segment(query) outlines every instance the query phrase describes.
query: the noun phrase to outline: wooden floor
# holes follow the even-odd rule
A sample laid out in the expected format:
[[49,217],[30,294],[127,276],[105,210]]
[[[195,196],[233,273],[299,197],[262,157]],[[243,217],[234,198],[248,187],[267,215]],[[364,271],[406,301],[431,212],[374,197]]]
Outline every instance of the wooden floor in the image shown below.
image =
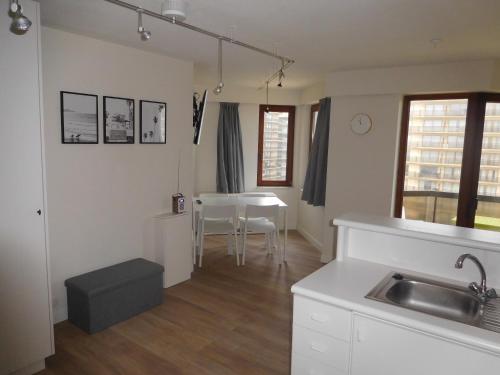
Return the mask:
[[165,290],[165,301],[161,306],[93,335],[88,335],[66,321],[55,325],[56,354],[46,360],[47,369],[39,374],[79,374],[83,375],[118,374],[122,375],[157,374],[289,374],[290,363],[292,302],[290,288],[292,284],[320,267],[320,253],[297,233],[292,230],[289,235],[288,260],[287,265],[279,266],[275,257],[266,255],[263,239],[260,235],[249,236],[246,266],[237,268],[234,257],[226,255],[226,242],[223,237],[215,236],[207,237],[203,269],[196,269],[191,280]]

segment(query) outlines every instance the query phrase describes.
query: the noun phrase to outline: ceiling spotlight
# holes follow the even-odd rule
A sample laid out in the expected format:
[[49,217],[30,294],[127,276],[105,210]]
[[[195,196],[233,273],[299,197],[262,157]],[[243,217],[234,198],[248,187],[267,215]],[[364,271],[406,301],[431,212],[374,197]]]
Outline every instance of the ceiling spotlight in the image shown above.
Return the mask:
[[143,27],[142,18],[143,9],[139,8],[138,10],[137,8],[138,18],[138,27],[137,31],[141,36],[141,40],[146,41],[150,39],[152,34],[151,33],[151,32],[147,30]]
[[283,87],[282,82],[282,81],[285,77],[284,71],[284,61],[282,58],[282,64],[281,68],[278,73],[278,82],[277,87]]
[[24,34],[28,31],[32,24],[32,23],[27,17],[23,15],[22,11],[22,7],[17,0],[11,0],[10,7],[10,12],[12,17],[12,21],[10,29],[13,33],[20,35]]
[[224,86],[223,80],[222,77],[222,39],[218,39],[218,68],[219,82],[215,89],[213,91],[214,94],[217,95],[221,93]]

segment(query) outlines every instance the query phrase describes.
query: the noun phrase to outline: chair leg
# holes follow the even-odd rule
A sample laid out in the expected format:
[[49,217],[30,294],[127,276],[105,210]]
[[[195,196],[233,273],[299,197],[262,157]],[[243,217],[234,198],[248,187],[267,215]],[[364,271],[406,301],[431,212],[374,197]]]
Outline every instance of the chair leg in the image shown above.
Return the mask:
[[271,233],[266,233],[265,235],[265,239],[267,251],[268,254],[271,254]]
[[243,241],[242,258],[242,265],[245,265],[246,254],[246,250],[247,234],[247,228],[245,224],[244,226],[243,231]]
[[280,266],[282,263],[282,250],[279,233],[279,228],[277,227],[275,232],[277,247],[278,252],[277,250],[279,261]]
[[193,238],[193,264],[196,264],[196,253],[198,241],[198,234],[195,229],[192,230],[194,231]]
[[204,244],[204,226],[202,223],[201,229],[199,232],[200,237],[199,254],[199,266],[201,269],[202,265],[202,261]]
[[235,227],[234,232],[234,236],[235,250],[236,254],[237,266],[240,266],[240,262],[238,246],[238,240],[237,231]]

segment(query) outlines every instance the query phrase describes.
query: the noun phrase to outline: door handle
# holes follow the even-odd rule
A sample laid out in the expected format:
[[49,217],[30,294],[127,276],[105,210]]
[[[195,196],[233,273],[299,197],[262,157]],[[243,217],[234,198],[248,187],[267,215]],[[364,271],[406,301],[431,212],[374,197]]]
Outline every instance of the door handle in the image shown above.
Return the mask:
[[316,322],[323,323],[325,323],[329,320],[327,316],[320,314],[316,313],[312,313],[311,315],[310,313],[310,319]]
[[311,350],[321,353],[325,353],[327,349],[328,348],[324,345],[323,345],[316,343],[312,342],[310,346]]
[[42,212],[41,209],[39,209],[35,212],[39,215],[41,215]]

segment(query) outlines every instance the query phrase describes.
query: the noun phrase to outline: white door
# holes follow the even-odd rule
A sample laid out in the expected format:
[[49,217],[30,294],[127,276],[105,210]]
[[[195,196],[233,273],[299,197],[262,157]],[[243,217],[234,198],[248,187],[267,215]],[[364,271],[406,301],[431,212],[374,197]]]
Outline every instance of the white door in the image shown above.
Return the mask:
[[0,375],[36,363],[52,353],[52,328],[50,322],[48,277],[45,238],[41,135],[41,119],[38,53],[39,33],[38,4],[27,0],[22,1],[24,12],[34,24],[28,33],[22,36],[16,36],[9,31],[8,0],[1,0],[0,5],[0,197]]
[[498,374],[500,366],[500,357],[487,354],[455,343],[449,342],[403,327],[376,319],[363,316],[354,315],[354,330],[351,375],[372,375],[376,374],[391,375],[463,375],[478,374],[491,375]]

